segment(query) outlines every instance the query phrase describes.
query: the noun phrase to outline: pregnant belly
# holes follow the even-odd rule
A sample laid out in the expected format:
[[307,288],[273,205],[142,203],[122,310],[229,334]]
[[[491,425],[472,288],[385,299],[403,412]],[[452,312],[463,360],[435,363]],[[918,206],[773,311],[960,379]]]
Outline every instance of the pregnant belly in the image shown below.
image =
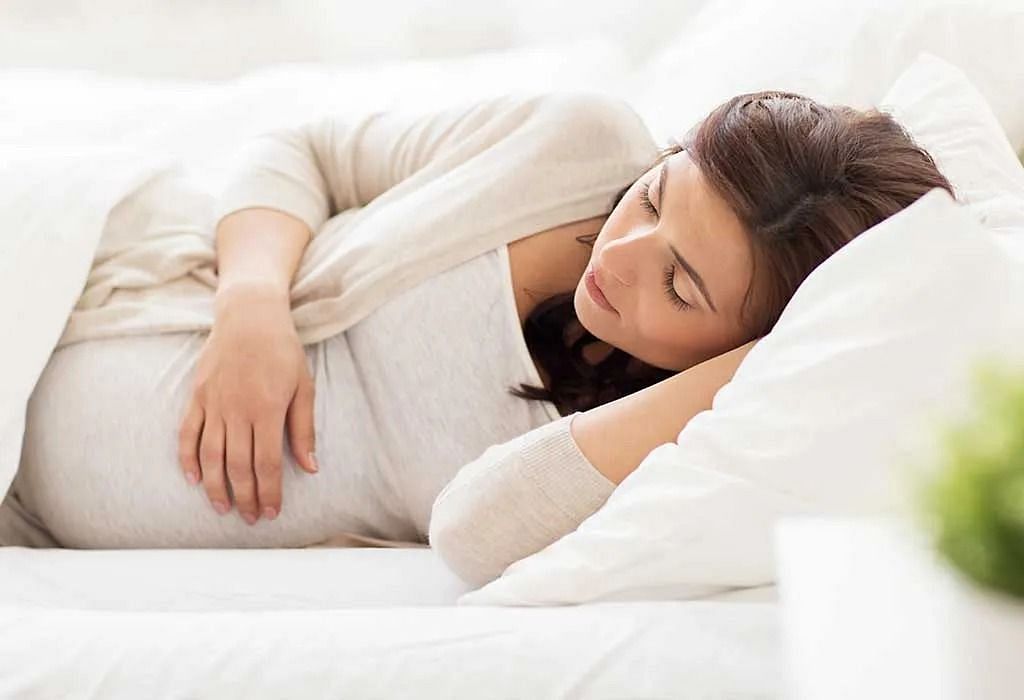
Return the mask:
[[[300,547],[319,542],[342,531],[387,538],[397,526],[378,505],[367,451],[350,438],[339,443],[336,431],[324,431],[322,426],[346,417],[332,414],[345,408],[332,404],[331,392],[317,385],[316,431],[321,471],[308,476],[295,464],[286,435],[282,460],[282,512],[274,521],[262,519],[250,527],[234,509],[222,517],[211,508],[202,485],[190,486],[183,478],[177,456],[178,427],[189,398],[196,359],[206,336],[201,333],[177,333],[86,341],[69,345],[53,353],[29,401],[22,459],[15,485],[25,505],[39,516],[62,546],[79,548],[194,547]],[[308,359],[316,360],[320,344],[306,347]]]

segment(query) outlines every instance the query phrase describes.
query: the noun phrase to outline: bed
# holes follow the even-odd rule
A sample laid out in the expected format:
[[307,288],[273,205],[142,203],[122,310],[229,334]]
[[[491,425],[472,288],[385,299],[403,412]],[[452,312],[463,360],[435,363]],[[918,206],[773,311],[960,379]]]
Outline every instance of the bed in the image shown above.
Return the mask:
[[771,603],[699,601],[610,603],[542,608],[454,606],[454,599],[467,588],[426,548],[314,548],[299,550],[50,550],[4,547],[0,557],[0,697],[66,698],[307,697],[335,694],[346,697],[640,698],[778,698],[779,641],[776,605]]

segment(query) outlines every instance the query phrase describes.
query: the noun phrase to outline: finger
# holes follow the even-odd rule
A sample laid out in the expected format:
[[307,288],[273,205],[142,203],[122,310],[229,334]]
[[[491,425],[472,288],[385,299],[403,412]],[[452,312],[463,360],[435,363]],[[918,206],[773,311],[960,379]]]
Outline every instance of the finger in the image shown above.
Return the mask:
[[254,425],[254,461],[259,505],[262,513],[265,517],[272,520],[281,512],[282,498],[282,470],[284,415],[280,413]]
[[259,518],[258,503],[256,495],[256,486],[252,455],[252,425],[246,419],[236,419],[227,425],[226,461],[227,467],[227,477],[230,482],[235,499],[235,503],[244,519],[251,525]]
[[226,490],[224,470],[224,425],[219,415],[207,412],[200,441],[199,457],[202,474],[202,482],[207,495],[217,512],[223,515],[230,510],[230,501]]
[[305,375],[300,381],[287,413],[287,427],[292,451],[296,462],[309,473],[315,473],[319,470],[315,460],[315,424],[314,419],[315,385],[312,379]]
[[178,443],[178,456],[180,465],[188,482],[193,485],[197,484],[201,477],[201,470],[199,460],[199,441],[202,430],[204,415],[203,408],[194,397],[189,403],[179,430]]

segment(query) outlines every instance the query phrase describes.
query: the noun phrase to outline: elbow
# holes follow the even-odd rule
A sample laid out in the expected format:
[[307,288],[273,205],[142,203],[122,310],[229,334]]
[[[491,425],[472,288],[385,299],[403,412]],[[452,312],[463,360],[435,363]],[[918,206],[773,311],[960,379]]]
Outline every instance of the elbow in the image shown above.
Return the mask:
[[480,587],[500,576],[505,567],[497,562],[490,556],[485,542],[481,541],[479,531],[473,528],[470,519],[436,501],[432,510],[428,533],[428,544],[449,569],[464,582],[476,588]]
[[488,447],[478,459],[465,465],[443,488],[433,501],[428,529],[428,544],[451,571],[464,582],[475,587],[480,587],[499,577],[507,566],[514,561],[516,552],[509,553],[510,534],[507,529],[511,524],[507,517],[502,517],[507,508],[503,503],[502,493],[507,493],[507,472],[499,468],[503,458],[513,454],[513,442]]

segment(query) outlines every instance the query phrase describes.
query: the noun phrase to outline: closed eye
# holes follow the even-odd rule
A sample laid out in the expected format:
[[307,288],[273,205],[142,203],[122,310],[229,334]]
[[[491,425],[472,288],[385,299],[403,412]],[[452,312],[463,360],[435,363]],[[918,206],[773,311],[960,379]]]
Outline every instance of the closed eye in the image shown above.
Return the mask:
[[[665,269],[663,284],[666,292],[667,297],[678,309],[683,310],[692,308],[694,306],[678,295],[674,286],[674,278],[676,269],[676,265],[672,264]],[[658,217],[658,213],[650,199],[647,186],[639,188],[641,204],[652,216]]]
[[681,310],[692,308],[691,304],[679,296],[675,290],[674,283],[674,278],[676,269],[676,265],[670,265],[665,269],[664,276],[664,286],[669,300]]
[[639,188],[641,204],[646,211],[653,216],[657,217],[658,213],[650,199],[647,186]]

